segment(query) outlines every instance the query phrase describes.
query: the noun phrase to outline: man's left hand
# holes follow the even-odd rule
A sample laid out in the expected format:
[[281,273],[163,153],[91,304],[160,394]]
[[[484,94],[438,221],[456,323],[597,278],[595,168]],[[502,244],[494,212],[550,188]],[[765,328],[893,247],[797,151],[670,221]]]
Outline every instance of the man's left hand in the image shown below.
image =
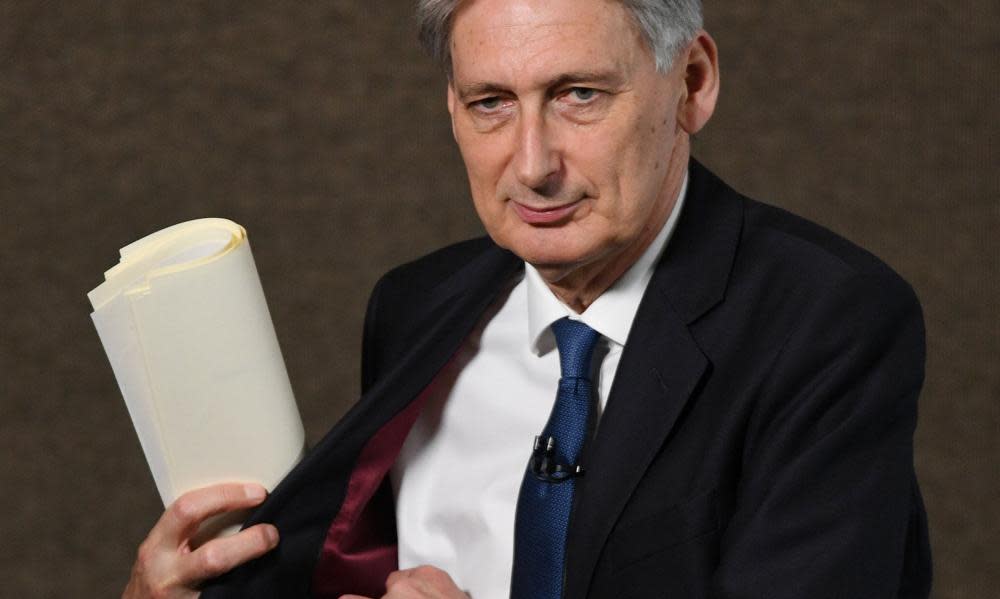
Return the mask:
[[[442,570],[426,565],[415,568],[396,571],[390,574],[386,581],[386,594],[380,599],[470,599],[468,595],[459,589],[448,574]],[[356,595],[344,595],[339,599],[371,599]]]

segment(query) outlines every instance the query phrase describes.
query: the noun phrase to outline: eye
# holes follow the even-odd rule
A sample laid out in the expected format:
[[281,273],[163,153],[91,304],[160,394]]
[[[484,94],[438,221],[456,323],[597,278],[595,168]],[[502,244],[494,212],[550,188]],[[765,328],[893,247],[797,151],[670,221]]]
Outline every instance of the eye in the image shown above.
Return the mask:
[[585,103],[594,99],[598,93],[598,91],[592,88],[580,87],[574,87],[569,90],[568,95],[574,100]]
[[475,102],[472,104],[474,105],[487,110],[492,110],[500,106],[500,99],[497,97],[490,97],[488,98],[482,99]]
[[596,122],[602,119],[609,111],[616,92],[612,89],[581,86],[565,86],[555,94],[553,107],[561,114],[575,122],[582,123]]
[[504,108],[507,102],[502,96],[490,96],[473,101],[469,103],[469,108],[472,110],[481,114],[491,114],[499,112]]

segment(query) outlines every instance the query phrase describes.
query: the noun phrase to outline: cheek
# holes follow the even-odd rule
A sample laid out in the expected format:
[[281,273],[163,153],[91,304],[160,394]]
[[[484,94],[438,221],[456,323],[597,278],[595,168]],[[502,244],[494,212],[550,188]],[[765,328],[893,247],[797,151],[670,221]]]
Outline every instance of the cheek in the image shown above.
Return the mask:
[[627,145],[621,149],[620,168],[622,183],[626,191],[624,200],[631,213],[642,213],[659,194],[664,183],[673,147],[673,137],[669,123],[664,123],[662,119],[645,119],[636,124],[637,133]]
[[609,226],[615,227],[629,211],[629,202],[633,192],[633,179],[638,170],[635,163],[636,154],[630,140],[615,136],[602,135],[579,139],[574,154],[574,162],[577,172],[592,195],[596,194],[598,200],[594,203],[593,213],[609,221]]
[[488,144],[480,143],[471,146],[467,145],[460,148],[467,173],[473,204],[481,222],[491,234],[496,234],[504,218],[505,202],[503,202],[498,191],[498,184],[502,169],[497,167],[498,159],[489,151]]
[[638,235],[648,224],[665,177],[670,150],[669,136],[664,135],[661,124],[644,120],[633,125],[638,133],[600,142],[594,141],[586,146],[595,150],[579,154],[581,165],[585,164],[594,177],[592,181],[599,188],[600,196],[593,209],[594,224],[599,226],[614,244],[624,243]]
[[474,133],[459,133],[457,137],[460,152],[473,189],[482,190],[495,187],[503,169],[504,159],[500,144],[495,143],[481,138]]

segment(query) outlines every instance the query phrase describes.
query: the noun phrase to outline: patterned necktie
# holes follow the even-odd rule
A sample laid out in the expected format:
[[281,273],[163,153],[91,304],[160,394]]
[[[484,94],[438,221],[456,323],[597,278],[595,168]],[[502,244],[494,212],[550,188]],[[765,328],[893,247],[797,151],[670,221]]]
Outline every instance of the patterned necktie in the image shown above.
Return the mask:
[[544,431],[536,440],[535,447],[521,487],[517,505],[511,595],[511,599],[558,599],[562,596],[566,541],[574,490],[574,478],[583,473],[577,464],[589,430],[588,423],[592,398],[592,384],[589,375],[592,353],[599,334],[584,323],[563,318],[550,325],[555,335],[560,357],[561,373],[556,400]]

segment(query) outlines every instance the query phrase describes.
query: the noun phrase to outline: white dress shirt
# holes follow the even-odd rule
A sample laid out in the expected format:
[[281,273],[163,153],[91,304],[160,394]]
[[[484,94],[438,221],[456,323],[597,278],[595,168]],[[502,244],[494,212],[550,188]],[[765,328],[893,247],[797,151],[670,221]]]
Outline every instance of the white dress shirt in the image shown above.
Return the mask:
[[686,177],[671,215],[651,245],[630,269],[579,315],[561,302],[531,265],[525,264],[525,275],[497,301],[446,368],[435,378],[435,388],[409,435],[390,474],[395,496],[400,569],[429,564],[447,571],[457,584],[475,599],[501,599],[509,597],[513,552],[516,502],[535,436],[543,430],[555,399],[561,367],[550,324],[564,316],[582,321],[602,335],[594,354],[594,387],[598,396],[598,419],[603,409],[632,323],[656,262],[669,239],[679,215],[687,187]]

